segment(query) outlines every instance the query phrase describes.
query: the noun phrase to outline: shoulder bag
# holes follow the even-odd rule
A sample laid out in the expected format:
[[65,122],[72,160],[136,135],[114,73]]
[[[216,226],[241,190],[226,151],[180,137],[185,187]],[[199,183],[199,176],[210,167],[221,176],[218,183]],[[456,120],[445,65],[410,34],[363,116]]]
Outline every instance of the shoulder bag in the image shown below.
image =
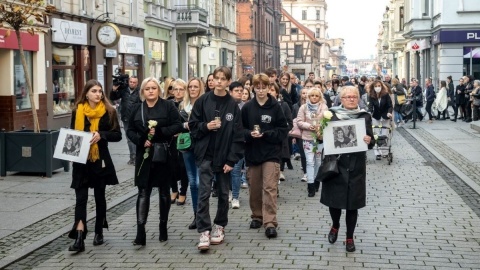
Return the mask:
[[315,181],[320,182],[326,182],[333,179],[335,177],[340,174],[339,173],[338,164],[338,159],[342,156],[340,155],[324,155],[323,149],[322,152],[322,162],[320,166],[316,176]]
[[295,138],[302,138],[301,133],[302,135],[302,132],[298,126],[298,117],[294,119],[293,120],[293,127],[289,132],[289,136]]
[[180,133],[178,137],[177,138],[177,144],[176,146],[178,151],[188,151],[191,147],[192,143],[190,135],[191,134],[187,132],[185,133]]

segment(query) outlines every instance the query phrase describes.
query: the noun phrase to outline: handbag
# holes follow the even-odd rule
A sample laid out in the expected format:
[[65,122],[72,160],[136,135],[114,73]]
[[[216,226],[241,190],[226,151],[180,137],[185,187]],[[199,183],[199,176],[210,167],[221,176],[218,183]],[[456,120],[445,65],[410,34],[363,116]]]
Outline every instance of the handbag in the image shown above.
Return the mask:
[[153,146],[153,151],[152,162],[159,163],[166,163],[168,159],[169,154],[169,145],[166,143],[154,143]]
[[405,99],[406,99],[405,95],[397,95],[397,101],[399,105],[403,105],[405,103]]
[[289,136],[295,138],[302,138],[301,133],[302,135],[302,132],[298,126],[298,118],[294,118],[296,119],[293,119],[293,127],[289,132]]
[[180,133],[178,137],[177,138],[177,150],[182,151],[186,151],[190,149],[192,144],[190,133],[186,132],[188,133]]
[[338,163],[338,159],[339,159],[341,155],[326,155],[325,157],[322,150],[322,162],[320,166],[316,176],[315,181],[320,182],[326,182],[330,180],[331,180],[338,175],[339,175]]

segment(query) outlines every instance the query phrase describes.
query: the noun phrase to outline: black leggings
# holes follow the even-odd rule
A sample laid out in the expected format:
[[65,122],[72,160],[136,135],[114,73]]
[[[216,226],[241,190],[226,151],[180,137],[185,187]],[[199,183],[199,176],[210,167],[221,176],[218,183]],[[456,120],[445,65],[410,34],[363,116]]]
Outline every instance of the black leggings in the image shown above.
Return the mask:
[[302,169],[304,174],[306,174],[306,159],[305,152],[303,146],[303,139],[297,138],[296,141],[297,146],[301,159],[300,157]]
[[[353,236],[356,225],[357,224],[358,210],[346,210],[346,219],[345,217],[347,229],[346,236],[347,239],[353,239]],[[332,219],[333,225],[331,226],[337,230],[340,226],[340,218],[342,213],[342,209],[340,209],[329,207],[329,211]]]
[[[84,228],[84,238],[88,232],[87,227],[87,207],[89,186],[84,186],[79,188],[75,189],[76,198],[75,213],[75,222],[69,237],[75,239],[76,237],[76,228],[79,222],[82,221]],[[106,187],[104,186],[102,187],[94,187],[94,193],[96,214],[95,229],[95,234],[103,234],[103,228],[109,228],[106,219],[106,202],[105,193]]]

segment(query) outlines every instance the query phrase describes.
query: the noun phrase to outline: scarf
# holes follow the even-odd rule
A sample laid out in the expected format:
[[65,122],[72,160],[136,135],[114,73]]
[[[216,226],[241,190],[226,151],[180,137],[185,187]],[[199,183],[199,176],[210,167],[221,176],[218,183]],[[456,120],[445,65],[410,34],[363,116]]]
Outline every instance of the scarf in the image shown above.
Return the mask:
[[306,101],[308,111],[311,113],[317,113],[319,106],[320,103],[312,104],[307,98],[307,103]]
[[[78,105],[76,112],[75,125],[75,130],[84,131],[85,125],[85,116],[87,117],[90,123],[90,132],[97,132],[99,128],[99,123],[100,119],[106,112],[106,108],[104,103],[101,100],[93,110],[87,102]],[[89,161],[94,162],[99,159],[99,149],[97,143],[90,145],[90,148],[88,158]]]
[[345,109],[342,104],[341,106],[331,107],[330,110],[333,111],[340,120],[345,120],[356,119],[360,116],[359,115],[365,112],[365,110],[358,107],[355,109]]

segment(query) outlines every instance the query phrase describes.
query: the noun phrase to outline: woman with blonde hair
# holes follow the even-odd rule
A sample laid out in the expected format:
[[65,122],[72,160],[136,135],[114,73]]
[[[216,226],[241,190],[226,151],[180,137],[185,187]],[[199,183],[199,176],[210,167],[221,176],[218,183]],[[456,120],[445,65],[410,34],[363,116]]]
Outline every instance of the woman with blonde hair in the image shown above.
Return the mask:
[[308,90],[306,103],[300,107],[297,117],[298,121],[297,125],[302,131],[303,148],[305,153],[306,161],[307,182],[308,192],[308,197],[314,197],[319,185],[315,186],[314,179],[319,167],[321,163],[321,155],[323,147],[323,138],[318,136],[317,130],[318,130],[324,112],[328,110],[323,94],[319,88],[312,88]]
[[105,195],[106,185],[115,185],[119,183],[113,162],[108,149],[108,142],[117,142],[121,140],[122,136],[115,108],[111,104],[105,97],[102,85],[96,80],[88,80],[85,85],[82,92],[75,103],[75,108],[72,113],[71,123],[70,127],[73,129],[93,133],[91,141],[83,143],[90,143],[90,148],[87,161],[85,164],[73,162],[73,167],[71,188],[75,189],[76,200],[75,211],[75,221],[72,229],[69,234],[69,238],[76,239],[75,243],[69,247],[69,251],[82,252],[85,250],[84,240],[88,231],[87,228],[87,211],[88,189],[93,187],[96,206],[95,234],[93,244],[95,246],[100,245],[104,243],[103,232],[103,228],[108,228],[108,224],[106,218],[106,200]]
[[[187,86],[187,90],[184,96],[183,102],[179,105],[181,119],[183,124],[183,128],[182,133],[190,133],[188,122],[193,106],[196,100],[205,93],[205,87],[202,81],[198,78],[193,78],[189,80]],[[197,210],[198,194],[199,176],[197,172],[197,167],[195,163],[195,157],[193,149],[193,141],[192,144],[188,150],[182,151],[183,160],[185,165],[187,175],[190,187],[192,206],[193,208],[194,218],[192,222],[188,227],[190,229],[196,229],[196,214]]]
[[173,87],[172,83],[176,80],[174,78],[170,77],[169,77],[165,79],[164,85],[164,89],[162,98],[165,99],[173,99],[174,96],[173,91]]
[[[142,103],[136,104],[132,111],[132,114],[129,120],[130,124],[127,131],[127,135],[136,145],[136,155],[134,179],[135,184],[138,188],[138,194],[136,206],[137,226],[137,234],[133,244],[136,245],[146,245],[146,225],[150,204],[150,197],[153,187],[158,187],[160,200],[159,203],[160,210],[159,241],[168,241],[167,224],[171,201],[169,191],[173,176],[172,169],[174,160],[168,155],[168,151],[163,151],[167,146],[182,129],[182,125],[179,113],[172,102],[160,98],[160,85],[156,78],[151,77],[146,79],[141,83],[140,94]],[[159,154],[158,159],[152,160],[155,152]],[[154,148],[155,143],[158,147]]]

